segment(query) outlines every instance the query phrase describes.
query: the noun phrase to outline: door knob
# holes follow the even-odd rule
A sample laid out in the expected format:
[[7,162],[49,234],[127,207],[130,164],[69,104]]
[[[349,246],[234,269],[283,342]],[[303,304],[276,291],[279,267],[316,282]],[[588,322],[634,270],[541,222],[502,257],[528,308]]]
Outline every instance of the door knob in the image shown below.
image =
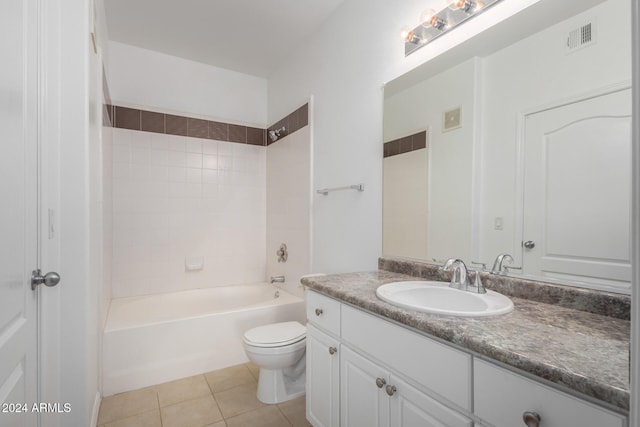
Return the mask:
[[386,380],[382,378],[377,378],[376,380],[376,384],[378,388],[383,388],[386,383]]
[[337,348],[335,347],[329,347],[329,351],[330,355],[332,355],[336,353],[337,352]]
[[316,316],[321,316],[323,314],[323,310],[319,308],[316,308],[315,311]]
[[43,284],[48,287],[52,287],[57,285],[60,280],[60,275],[55,272],[51,272],[47,273],[43,276],[40,269],[37,269],[32,272],[31,282],[31,286],[32,290],[35,290],[37,286]]
[[528,412],[528,411],[523,413],[523,420],[526,426],[531,427],[539,427],[541,419],[541,417],[535,412]]
[[535,246],[535,242],[531,241],[527,241],[523,243],[523,246],[528,249],[533,249]]

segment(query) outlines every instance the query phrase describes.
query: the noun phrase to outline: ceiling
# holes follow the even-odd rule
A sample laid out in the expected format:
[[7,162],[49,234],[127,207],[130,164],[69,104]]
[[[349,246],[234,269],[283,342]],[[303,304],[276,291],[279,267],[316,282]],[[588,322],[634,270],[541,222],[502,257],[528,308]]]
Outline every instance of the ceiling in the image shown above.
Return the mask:
[[109,38],[116,41],[223,68],[262,77],[268,77],[278,64],[298,49],[302,49],[310,37],[344,0],[104,0]]

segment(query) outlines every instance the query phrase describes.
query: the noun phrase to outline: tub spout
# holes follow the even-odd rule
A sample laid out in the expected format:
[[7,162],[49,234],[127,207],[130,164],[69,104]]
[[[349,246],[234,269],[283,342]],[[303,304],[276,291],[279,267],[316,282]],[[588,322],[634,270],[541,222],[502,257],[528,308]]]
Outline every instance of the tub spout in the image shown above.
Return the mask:
[[285,281],[285,276],[271,276],[270,279],[270,283],[284,283]]

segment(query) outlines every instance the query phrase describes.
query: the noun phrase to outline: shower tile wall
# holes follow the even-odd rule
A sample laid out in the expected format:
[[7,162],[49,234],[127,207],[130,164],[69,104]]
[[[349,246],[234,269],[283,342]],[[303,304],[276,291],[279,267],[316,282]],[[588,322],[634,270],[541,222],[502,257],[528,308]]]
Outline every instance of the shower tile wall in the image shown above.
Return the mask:
[[[206,139],[114,128],[113,133],[113,258],[112,297],[122,297],[236,283],[263,282],[265,275],[266,197],[266,152],[265,147]],[[185,271],[186,257],[204,257],[204,268],[199,271]]]

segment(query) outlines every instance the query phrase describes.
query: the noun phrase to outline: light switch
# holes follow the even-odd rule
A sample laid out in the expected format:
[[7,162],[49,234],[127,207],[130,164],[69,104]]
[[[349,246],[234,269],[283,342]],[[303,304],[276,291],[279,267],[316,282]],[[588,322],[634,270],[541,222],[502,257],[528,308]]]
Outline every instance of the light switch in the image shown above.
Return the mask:
[[494,229],[497,230],[503,230],[503,218],[501,217],[495,217],[494,222]]

